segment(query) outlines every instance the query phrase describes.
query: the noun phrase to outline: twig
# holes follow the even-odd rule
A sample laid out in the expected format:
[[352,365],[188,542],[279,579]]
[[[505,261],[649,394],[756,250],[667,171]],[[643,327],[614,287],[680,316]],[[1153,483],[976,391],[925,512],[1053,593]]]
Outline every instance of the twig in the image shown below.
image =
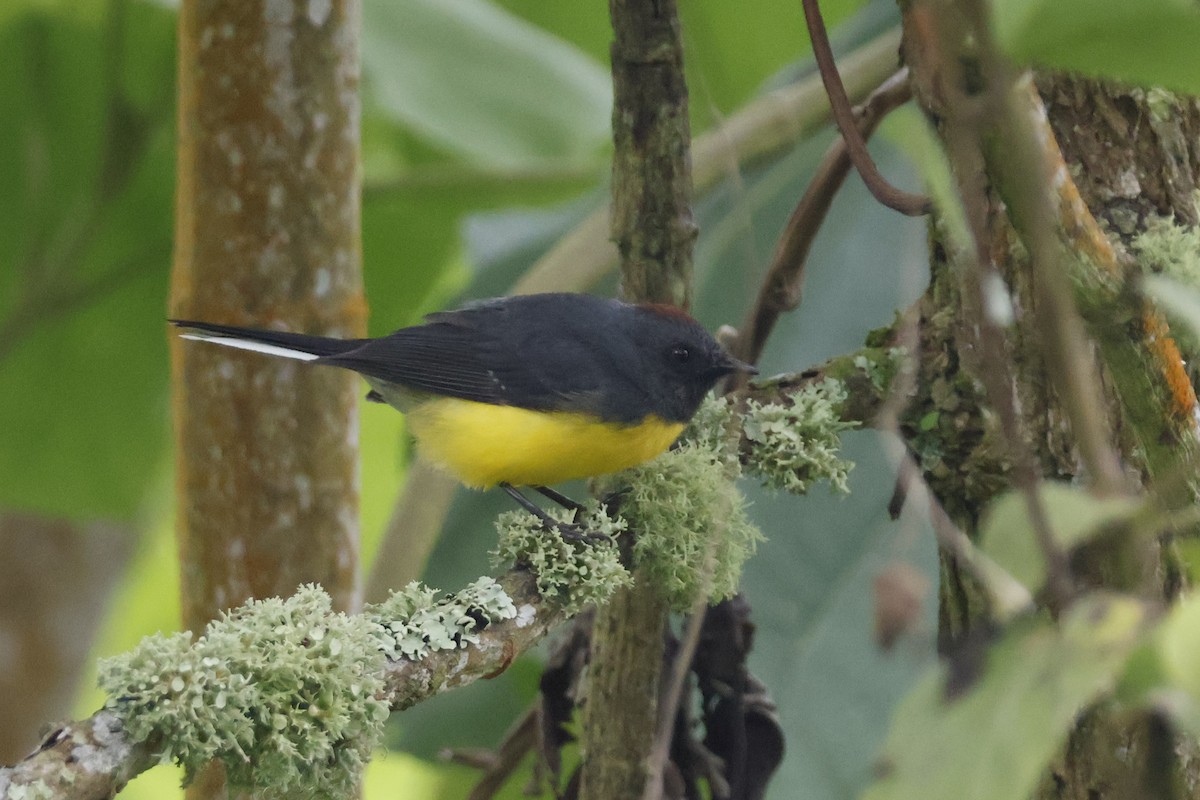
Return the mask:
[[[663,796],[663,779],[665,767],[670,753],[675,727],[675,722],[688,673],[691,669],[705,619],[705,611],[709,603],[712,579],[716,567],[714,554],[717,537],[723,534],[718,531],[710,535],[706,549],[703,575],[690,611],[684,635],[674,655],[666,690],[660,699],[658,725],[648,758],[647,779],[641,800],[657,800]],[[713,520],[714,525],[720,524],[718,520]]]
[[930,520],[937,542],[980,582],[995,605],[994,611],[999,620],[1009,619],[1034,607],[1033,597],[1029,589],[976,547],[967,535],[954,523],[921,475],[920,467],[897,439],[883,445],[900,469],[913,477],[908,487],[910,496],[924,497]]
[[852,109],[840,77],[817,0],[801,0],[816,62],[831,105],[833,116],[846,144],[849,157],[871,193],[882,204],[907,216],[922,216],[929,213],[932,207],[930,199],[923,195],[907,192],[891,185],[878,170],[855,123]]
[[467,800],[490,800],[503,786],[530,750],[536,745],[539,722],[539,703],[535,703],[513,723],[505,734],[499,747],[494,751],[466,753],[462,751],[450,751],[449,756],[452,761],[482,770],[483,774],[467,796]]
[[[1058,216],[1054,193],[1055,163],[1062,159],[1028,72],[1019,77],[999,53],[992,36],[985,8],[977,2],[963,3],[973,21],[986,90],[986,107],[996,127],[995,135],[1004,144],[988,158],[991,172],[1009,175],[1002,188],[1014,224],[1029,250],[1037,302],[1034,316],[1046,348],[1048,372],[1060,396],[1094,486],[1105,494],[1125,492],[1126,483],[1102,401],[1104,390],[1072,293],[1069,268],[1055,229]],[[1019,104],[1025,98],[1037,99],[1032,109]],[[1035,126],[1033,111],[1043,124]]]
[[[937,30],[938,42],[927,42],[923,52],[938,60],[933,68],[923,62],[910,64],[915,73],[919,68],[934,69],[947,85],[940,88],[943,93],[954,93],[953,99],[944,101],[942,133],[966,219],[969,241],[951,241],[947,250],[949,259],[961,266],[963,314],[972,321],[978,345],[973,370],[997,416],[1013,469],[1013,483],[1023,497],[1035,538],[1047,564],[1047,588],[1054,605],[1064,604],[1073,593],[1069,560],[1053,535],[1039,490],[1041,472],[1025,428],[1017,402],[1013,352],[1004,321],[990,311],[986,286],[1006,287],[991,253],[992,236],[986,165],[980,144],[987,131],[985,124],[992,119],[991,95],[966,95],[965,88],[969,83],[963,66],[950,43],[973,35],[946,22]],[[913,26],[928,36],[929,28]]]
[[972,239],[970,247],[958,254],[964,276],[964,308],[968,316],[976,321],[975,328],[980,346],[980,356],[974,365],[974,372],[984,387],[990,404],[996,413],[1013,466],[1014,484],[1023,497],[1035,538],[1047,563],[1047,587],[1057,603],[1065,602],[1072,592],[1069,563],[1065,552],[1056,543],[1039,490],[1040,470],[1022,422],[1015,395],[1016,377],[1012,369],[1013,357],[1006,330],[994,314],[988,312],[984,285],[989,280],[1005,286],[989,252],[988,214],[983,170],[969,168],[979,160],[974,145],[980,134],[969,121],[947,119],[945,133],[949,155],[956,168],[955,172]]
[[[848,147],[845,138],[839,138],[829,148],[804,194],[790,216],[776,249],[754,306],[748,313],[732,346],[735,356],[750,363],[757,363],[767,340],[780,315],[797,307],[800,302],[808,253],[829,209],[851,166]],[[911,98],[907,67],[892,75],[871,94],[863,104],[854,110],[856,131],[868,139],[885,116]],[[733,386],[744,385],[748,376],[739,373]]]
[[951,519],[922,476],[922,469],[904,444],[900,429],[900,416],[916,384],[915,354],[920,353],[918,315],[910,311],[896,328],[896,341],[909,355],[898,369],[874,420],[876,429],[894,434],[883,439],[885,450],[895,465],[898,473],[897,495],[901,500],[893,498],[894,508],[888,508],[898,517],[901,505],[915,494],[924,497],[931,525],[939,545],[975,576],[996,604],[996,610],[1001,618],[1006,618],[1033,607],[1033,598],[1029,590],[978,549],[970,539]]

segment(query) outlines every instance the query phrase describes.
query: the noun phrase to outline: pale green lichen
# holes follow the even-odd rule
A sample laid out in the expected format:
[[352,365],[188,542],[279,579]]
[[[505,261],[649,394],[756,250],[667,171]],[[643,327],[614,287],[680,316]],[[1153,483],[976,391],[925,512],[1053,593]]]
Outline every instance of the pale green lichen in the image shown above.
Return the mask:
[[354,792],[362,769],[381,733],[389,708],[375,697],[383,688],[383,654],[379,648],[375,623],[366,617],[332,612],[330,597],[316,586],[303,586],[292,598],[252,601],[213,622],[193,644],[190,633],[149,637],[129,653],[101,662],[99,683],[108,695],[107,706],[119,716],[132,741],[154,740],[165,759],[182,765],[189,779],[210,760],[220,759],[232,786],[250,788],[265,797],[342,797]]
[[439,591],[413,581],[401,591],[393,592],[385,602],[366,608],[363,614],[376,622],[381,649],[391,658],[421,659],[433,651],[464,648],[478,643],[480,631],[490,622],[515,618],[517,611],[512,599],[494,579],[484,576],[456,594],[439,597]]
[[741,473],[739,446],[741,431],[730,401],[727,397],[708,394],[680,437],[680,441],[692,444],[712,451],[716,459],[725,466],[731,478],[737,478]]
[[763,536],[746,514],[745,500],[736,484],[736,458],[731,469],[727,446],[713,447],[711,437],[708,444],[685,442],[651,461],[621,473],[618,481],[630,487],[621,494],[621,515],[638,534],[633,547],[633,559],[642,573],[657,584],[674,610],[688,610],[698,595],[717,601],[735,593],[743,565]]
[[101,662],[99,684],[109,697],[106,706],[119,717],[130,741],[154,740],[164,759],[182,765],[189,780],[209,761],[221,760],[231,786],[253,790],[258,797],[345,797],[354,794],[364,766],[380,737],[389,709],[382,700],[385,657],[418,659],[435,650],[463,648],[479,641],[479,633],[489,622],[516,617],[516,607],[497,581],[485,576],[455,595],[439,597],[439,592],[414,583],[358,616],[332,612],[330,597],[317,586],[302,586],[292,598],[252,601],[210,624],[195,643],[189,633],[148,637],[129,653]]
[[1160,217],[1148,221],[1145,230],[1132,241],[1131,245],[1138,258],[1139,266],[1146,272],[1161,273],[1192,286],[1200,287],[1200,228],[1181,225],[1169,218]]
[[603,506],[593,501],[586,504],[577,520],[572,521],[570,512],[555,510],[548,512],[555,518],[590,536],[590,540],[565,540],[535,517],[523,511],[506,512],[496,519],[500,539],[492,559],[497,565],[509,564],[530,569],[536,576],[538,591],[543,598],[560,606],[570,615],[589,605],[604,603],[616,589],[629,583],[629,573],[621,563],[619,551],[614,540],[627,527],[623,519],[610,517]]
[[881,351],[873,350],[869,354],[860,354],[853,359],[854,366],[865,374],[875,390],[881,393],[886,391],[891,384],[899,370],[907,364],[908,360],[907,348],[900,346],[898,347],[889,347]]
[[845,387],[839,381],[827,379],[807,386],[791,395],[791,404],[747,402],[742,422],[744,435],[751,447],[746,470],[760,477],[769,487],[795,493],[806,493],[818,480],[827,480],[834,491],[848,493],[847,477],[854,464],[840,457],[840,433],[857,427],[857,422],[842,421],[840,410],[846,399]]

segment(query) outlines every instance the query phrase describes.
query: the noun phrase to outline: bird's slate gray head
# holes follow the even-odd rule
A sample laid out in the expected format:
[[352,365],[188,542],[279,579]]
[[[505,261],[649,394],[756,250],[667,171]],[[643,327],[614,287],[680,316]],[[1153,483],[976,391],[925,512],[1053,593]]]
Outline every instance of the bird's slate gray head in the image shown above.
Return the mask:
[[747,367],[731,357],[701,325],[685,313],[671,306],[655,305],[629,306],[632,317],[630,334],[638,346],[648,393],[653,399],[658,415],[670,422],[685,422],[694,415],[704,397],[723,376]]

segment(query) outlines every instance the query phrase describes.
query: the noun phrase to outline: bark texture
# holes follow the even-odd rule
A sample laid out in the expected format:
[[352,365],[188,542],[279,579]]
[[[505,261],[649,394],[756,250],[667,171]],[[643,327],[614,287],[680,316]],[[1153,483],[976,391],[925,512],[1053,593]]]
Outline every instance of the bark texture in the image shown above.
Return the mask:
[[[171,316],[341,336],[360,335],[365,321],[359,246],[357,4],[352,0],[327,4],[265,0],[258,2],[187,2],[180,10],[179,177],[177,195],[177,237],[171,299]],[[354,608],[357,549],[356,384],[348,373],[173,339],[177,468],[185,622],[195,630],[221,610],[252,597],[289,593],[301,581],[321,582],[341,608]]]
[[[1041,95],[997,55],[989,39],[984,3],[964,0],[950,6],[916,2],[905,7],[905,53],[919,101],[940,127],[975,241],[975,252],[963,255],[938,227],[934,233],[932,282],[921,314],[921,394],[912,410],[944,412],[934,437],[910,423],[904,432],[930,484],[955,522],[973,536],[983,506],[1001,489],[1047,479],[1075,479],[1105,491],[1138,489],[1151,480],[1166,504],[1175,509],[1195,504],[1195,486],[1178,476],[1195,474],[1195,395],[1164,323],[1136,292],[1131,260],[1125,247],[1153,216],[1168,215],[1193,222],[1200,120],[1194,101],[1065,76],[1042,76]],[[1195,797],[1183,787],[1197,785],[1193,745],[1175,736],[1150,712],[1120,712],[1103,704],[1083,714],[1036,796],[1066,800]],[[1171,547],[1117,536],[1071,560],[1067,592],[1098,586],[1165,600],[1180,591],[1180,573]],[[982,593],[955,558],[943,553],[940,645],[948,652],[987,628],[989,613]],[[1013,322],[997,345],[980,332],[989,326],[979,288],[989,271],[1004,282],[1013,303]],[[1097,467],[1105,450],[1118,454],[1125,473],[1105,478]],[[1008,397],[1021,435],[1006,429],[996,397]],[[1063,379],[1065,369],[1081,364],[1101,371],[1075,384]],[[1075,335],[1082,346],[1070,360],[1063,342]],[[1081,385],[1092,386],[1089,410],[1079,404]],[[1074,333],[1061,324],[1065,314],[1084,321]],[[1034,465],[1035,475],[1022,479],[1023,463]]]
[[[361,9],[357,0],[215,0],[187,0],[179,11],[178,168],[175,257],[170,304],[171,317],[347,337],[361,335],[365,326],[360,247],[358,48]],[[185,625],[196,632],[222,610],[254,597],[290,594],[301,582],[321,583],[342,611],[358,607],[358,544],[357,385],[346,372],[172,339],[179,543]],[[192,796],[218,796],[220,787],[202,778]]]
[[[683,72],[683,48],[675,0],[610,0],[610,13],[613,27],[612,64],[614,87],[613,133],[614,137],[612,236],[621,255],[621,294],[626,301],[666,303],[686,308],[690,300],[693,245],[697,231],[691,212],[692,193],[687,89]],[[657,586],[638,570],[633,588],[619,590],[611,602],[598,610],[594,628],[587,704],[583,716],[583,761],[579,796],[585,800],[638,797],[652,791],[647,760],[658,725],[658,700],[663,668],[663,644],[668,608]]]
[[692,184],[688,95],[683,73],[683,49],[675,0],[611,0],[610,9],[615,38],[611,49],[614,92],[613,129],[613,193],[611,231],[621,257],[621,293],[627,301],[665,303],[687,308],[690,304],[692,252],[697,230],[691,211]]

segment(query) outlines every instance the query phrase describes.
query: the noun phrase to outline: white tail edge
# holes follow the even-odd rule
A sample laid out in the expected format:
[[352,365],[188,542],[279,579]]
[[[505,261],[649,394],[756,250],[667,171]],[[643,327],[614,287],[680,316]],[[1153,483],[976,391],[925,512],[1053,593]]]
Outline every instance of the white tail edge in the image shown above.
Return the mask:
[[288,348],[281,346],[225,336],[192,332],[180,334],[181,338],[197,341],[211,342],[235,348],[276,356],[306,361],[318,360],[318,355]]

